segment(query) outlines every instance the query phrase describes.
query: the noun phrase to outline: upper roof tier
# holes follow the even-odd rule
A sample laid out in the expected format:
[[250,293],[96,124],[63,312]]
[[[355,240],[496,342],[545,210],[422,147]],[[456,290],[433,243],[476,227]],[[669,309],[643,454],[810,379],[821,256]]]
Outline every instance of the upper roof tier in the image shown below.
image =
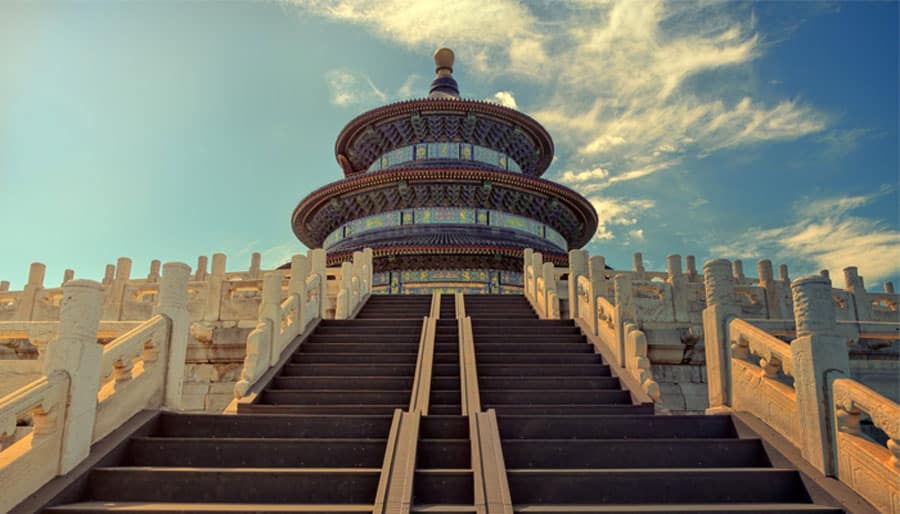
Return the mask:
[[[347,177],[358,175],[373,169],[383,170],[393,167],[384,156],[394,151],[398,153],[419,151],[414,145],[426,143],[461,143],[472,147],[451,149],[449,158],[442,158],[442,167],[447,167],[447,160],[465,160],[463,150],[467,150],[473,160],[476,152],[485,151],[490,158],[499,162],[492,167],[518,172],[532,176],[541,176],[550,164],[554,153],[553,142],[548,132],[534,119],[518,111],[490,102],[459,98],[458,85],[452,76],[454,57],[451,50],[443,48],[435,52],[436,77],[432,82],[428,97],[389,104],[361,114],[347,124],[338,136],[335,146],[336,159]],[[483,161],[477,167],[485,167]]]

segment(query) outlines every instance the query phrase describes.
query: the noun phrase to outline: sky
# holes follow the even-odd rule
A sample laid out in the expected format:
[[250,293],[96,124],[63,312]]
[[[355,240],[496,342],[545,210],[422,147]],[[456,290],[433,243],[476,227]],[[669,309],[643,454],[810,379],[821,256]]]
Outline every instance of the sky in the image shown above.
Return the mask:
[[122,255],[134,259],[132,276],[145,276],[151,259],[184,261],[194,267],[198,255],[227,254],[229,270],[246,269],[253,251],[262,252],[264,267],[275,267],[306,248],[291,234],[290,212],[307,193],[342,176],[333,153],[335,137],[351,118],[378,105],[426,95],[434,70],[431,54],[440,45],[455,49],[454,75],[464,97],[496,101],[537,118],[553,136],[557,155],[544,177],[567,185],[591,199],[601,222],[588,250],[616,268],[630,268],[632,252],[642,251],[648,269],[664,269],[667,254],[696,255],[698,264],[715,257],[742,258],[750,276],[759,257],[790,265],[792,277],[828,268],[840,288],[842,268],[857,265],[870,291],[900,277],[900,211],[898,205],[898,2],[559,1],[467,0],[448,1],[360,0],[177,2],[56,2],[3,0],[0,9],[0,278],[20,290],[33,260],[47,264],[47,286],[59,284],[67,267],[83,278],[102,278],[104,266]]

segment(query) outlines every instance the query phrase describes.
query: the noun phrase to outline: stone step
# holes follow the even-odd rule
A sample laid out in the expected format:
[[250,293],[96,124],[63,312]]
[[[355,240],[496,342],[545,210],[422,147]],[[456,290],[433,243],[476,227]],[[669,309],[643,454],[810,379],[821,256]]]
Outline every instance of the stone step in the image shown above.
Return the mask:
[[332,320],[322,320],[318,326],[317,330],[326,328],[330,329],[335,328],[347,329],[355,331],[361,331],[364,329],[375,329],[383,327],[402,327],[406,329],[414,327],[421,329],[422,320],[402,319],[392,320],[394,319],[364,319]]
[[453,376],[449,377],[441,376],[442,377],[433,376],[431,386],[433,390],[456,390],[458,393],[460,386],[460,380],[459,376]]
[[346,377],[328,377],[280,376],[275,378],[271,388],[276,389],[291,389],[298,390],[321,389],[387,390],[403,390],[408,391],[412,388],[414,380],[411,376],[405,377],[354,376],[351,381]]
[[505,463],[508,468],[578,468],[601,469],[647,468],[724,468],[747,467],[772,467],[759,439],[706,439],[505,439],[502,444]]
[[431,415],[457,415],[461,414],[461,404],[458,403],[454,404],[433,404],[433,403],[429,405],[428,414]]
[[323,390],[277,390],[267,389],[261,394],[260,403],[275,405],[335,405],[358,404],[401,404],[409,401],[411,392],[407,390],[370,390],[364,391],[348,389],[340,390],[329,389]]
[[392,335],[388,334],[384,335],[372,335],[367,332],[361,332],[350,336],[334,334],[324,335],[313,334],[305,341],[301,347],[302,351],[307,345],[316,344],[346,344],[350,343],[363,344],[369,344],[373,346],[380,346],[384,344],[395,344],[399,343],[406,344],[418,345],[419,339],[419,334]]
[[291,358],[291,362],[300,364],[311,363],[349,364],[347,363],[364,364],[415,364],[417,356],[417,354],[412,352],[402,353],[308,353],[301,352],[294,354]]
[[353,468],[357,467],[372,468],[382,466],[387,439],[283,438],[264,438],[252,437],[236,438],[134,437],[130,441],[126,459],[121,466],[165,466],[206,468],[210,467],[221,468],[313,468],[332,467]]
[[454,415],[438,415],[430,413],[428,416],[423,416],[420,422],[419,437],[426,439],[469,439],[469,423],[468,418],[458,414]]
[[472,318],[473,332],[481,328],[494,327],[512,327],[516,328],[523,327],[550,327],[554,326],[563,327],[571,327],[575,325],[573,320],[542,320],[537,318],[524,320],[516,319],[516,320],[494,319],[478,319]]
[[525,470],[508,468],[507,472],[513,504],[618,504],[761,503],[810,503],[809,498],[797,471],[784,469],[735,469],[731,468],[685,469],[612,469],[582,470]]
[[808,504],[786,503],[704,504],[695,503],[691,504],[635,505],[515,505],[514,512],[524,514],[557,514],[561,513],[608,514],[632,514],[636,513],[655,514],[729,514],[733,513],[760,514],[768,513],[775,514],[843,514],[843,510],[839,508]]
[[573,335],[581,335],[581,330],[577,326],[561,325],[552,325],[546,326],[542,325],[532,326],[528,326],[524,328],[515,327],[491,326],[475,326],[473,321],[473,333],[475,337],[496,335],[499,336],[504,336],[510,333],[511,329],[516,332],[520,332],[532,334]]
[[493,353],[515,353],[519,354],[540,353],[594,353],[593,347],[581,341],[574,342],[562,341],[551,341],[544,338],[542,343],[540,338],[522,338],[511,336],[505,342],[481,341],[476,337],[475,349],[477,355]]
[[471,451],[469,439],[445,439],[420,439],[417,447],[416,464],[416,469],[455,468],[467,468],[471,466]]
[[432,389],[430,396],[430,405],[440,405],[444,404],[451,405],[460,405],[460,390],[438,390]]
[[326,335],[331,336],[345,336],[358,337],[363,335],[380,336],[378,335],[411,336],[418,338],[421,331],[421,327],[417,325],[404,325],[376,326],[366,327],[351,325],[342,325],[340,326],[334,326],[318,327],[315,331],[314,336]]
[[104,501],[102,502],[83,502],[48,508],[43,512],[54,513],[77,513],[81,514],[104,513],[139,512],[143,514],[232,514],[236,513],[275,514],[290,512],[310,513],[347,514],[371,513],[373,509],[373,504],[326,504],[272,503],[226,503],[222,502],[210,503],[193,502],[189,503],[177,502],[172,503],[158,502],[132,502]]
[[415,360],[398,364],[349,363],[339,363],[335,364],[323,363],[306,363],[302,364],[288,363],[281,369],[280,376],[284,377],[301,376],[358,377],[362,376],[409,377],[413,376],[415,369]]
[[479,378],[479,383],[481,391],[493,389],[525,389],[542,390],[565,389],[621,389],[620,382],[617,377],[588,376],[573,377],[569,376],[531,377],[498,377],[494,376],[484,377]]
[[598,405],[584,404],[531,405],[519,404],[498,404],[488,403],[483,401],[481,406],[485,409],[496,409],[498,415],[528,415],[532,416],[543,415],[559,415],[580,416],[603,415],[630,416],[654,413],[653,405],[637,405],[615,404]]
[[631,404],[631,396],[629,392],[624,390],[581,390],[577,389],[571,390],[560,389],[556,390],[529,390],[525,389],[509,390],[480,390],[482,404],[504,404],[511,405],[515,404],[532,405],[555,405],[564,404],[577,405],[618,404]]
[[381,468],[312,468],[308,469],[274,468],[226,468],[100,467],[90,471],[85,490],[86,499],[99,501],[156,502],[187,502],[320,503],[346,504],[351,503],[373,504],[377,489]]
[[409,401],[403,403],[389,404],[351,404],[329,405],[303,405],[277,404],[238,404],[238,414],[276,414],[283,415],[287,414],[294,415],[392,415],[396,409],[407,410]]
[[471,469],[417,469],[414,476],[413,487],[413,504],[474,504],[474,481]]
[[568,363],[490,363],[477,359],[477,370],[480,377],[541,377],[564,376],[578,376],[607,377],[611,376],[610,367],[605,364],[601,364],[594,359],[589,363],[576,364]]
[[270,416],[262,415],[246,416],[203,414],[178,414],[162,412],[154,435],[162,437],[220,437],[224,438],[247,437],[304,438],[386,438],[391,426],[392,416],[352,415],[331,416],[325,415]]
[[600,355],[592,353],[536,353],[532,354],[507,352],[509,353],[481,353],[476,350],[477,365],[480,367],[483,364],[571,364],[585,364],[592,363],[601,364],[602,362]]
[[[379,341],[371,341],[367,339],[363,342],[352,342],[352,339],[344,338],[343,339],[334,341],[323,342],[319,340],[304,342],[297,353],[414,353],[418,351],[419,346],[418,342],[398,342],[396,339],[383,342]],[[583,346],[590,348],[586,345]]]
[[474,344],[477,352],[483,345],[491,344],[515,346],[533,344],[576,344],[586,348],[591,348],[591,345],[587,344],[585,336],[579,335],[535,335],[532,330],[525,329],[520,331],[510,330],[505,335],[497,334],[485,335],[474,333]]
[[498,424],[501,436],[505,439],[566,438],[600,438],[604,439],[673,438],[737,438],[732,419],[728,416],[678,415],[666,416],[642,415],[626,416],[608,416],[604,415],[586,416],[498,415]]

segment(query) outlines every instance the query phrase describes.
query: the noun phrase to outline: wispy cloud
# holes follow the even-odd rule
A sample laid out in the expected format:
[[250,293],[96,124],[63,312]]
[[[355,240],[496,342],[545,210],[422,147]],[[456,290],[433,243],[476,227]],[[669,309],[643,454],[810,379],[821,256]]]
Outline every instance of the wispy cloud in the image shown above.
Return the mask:
[[795,208],[795,217],[786,225],[770,227],[756,227],[744,232],[732,241],[713,246],[710,251],[713,255],[737,258],[775,258],[784,260],[799,259],[808,265],[807,271],[829,269],[834,273],[848,266],[858,266],[861,274],[874,281],[900,274],[900,232],[880,222],[851,214],[854,210],[893,190],[890,185],[871,195],[845,196],[801,201]]
[[[506,0],[419,1],[412,4],[401,0],[309,0],[296,3],[314,14],[359,25],[381,37],[406,47],[428,49],[450,43],[467,65],[489,76],[517,74],[541,84],[551,93],[531,109],[537,119],[553,130],[557,141],[576,150],[566,168],[605,169],[609,175],[570,183],[585,194],[617,183],[641,179],[674,166],[687,156],[701,157],[724,148],[798,138],[826,130],[830,118],[814,107],[793,99],[769,103],[744,95],[729,98],[729,78],[716,72],[752,63],[766,49],[750,8],[731,3],[614,0],[601,2],[585,0],[545,5]],[[705,94],[685,84],[699,76],[706,83],[722,83]],[[494,99],[502,103],[509,99],[501,91]]]
[[332,93],[332,103],[341,106],[357,105],[359,104],[366,105],[383,102],[387,99],[387,95],[376,86],[369,77],[362,73],[346,69],[336,69],[328,71],[326,78]]

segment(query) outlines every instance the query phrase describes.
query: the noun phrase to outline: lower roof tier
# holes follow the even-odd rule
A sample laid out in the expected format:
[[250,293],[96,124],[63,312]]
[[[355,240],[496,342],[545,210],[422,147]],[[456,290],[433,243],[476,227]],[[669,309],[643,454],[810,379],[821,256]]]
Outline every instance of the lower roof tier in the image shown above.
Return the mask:
[[300,202],[292,214],[292,228],[299,239],[310,248],[321,247],[330,234],[342,226],[355,220],[382,213],[428,207],[461,208],[475,208],[501,212],[524,217],[545,225],[565,239],[568,248],[580,248],[591,239],[597,228],[597,214],[590,202],[577,193],[561,185],[542,179],[510,173],[476,169],[406,169],[372,173],[331,183],[313,192]]

